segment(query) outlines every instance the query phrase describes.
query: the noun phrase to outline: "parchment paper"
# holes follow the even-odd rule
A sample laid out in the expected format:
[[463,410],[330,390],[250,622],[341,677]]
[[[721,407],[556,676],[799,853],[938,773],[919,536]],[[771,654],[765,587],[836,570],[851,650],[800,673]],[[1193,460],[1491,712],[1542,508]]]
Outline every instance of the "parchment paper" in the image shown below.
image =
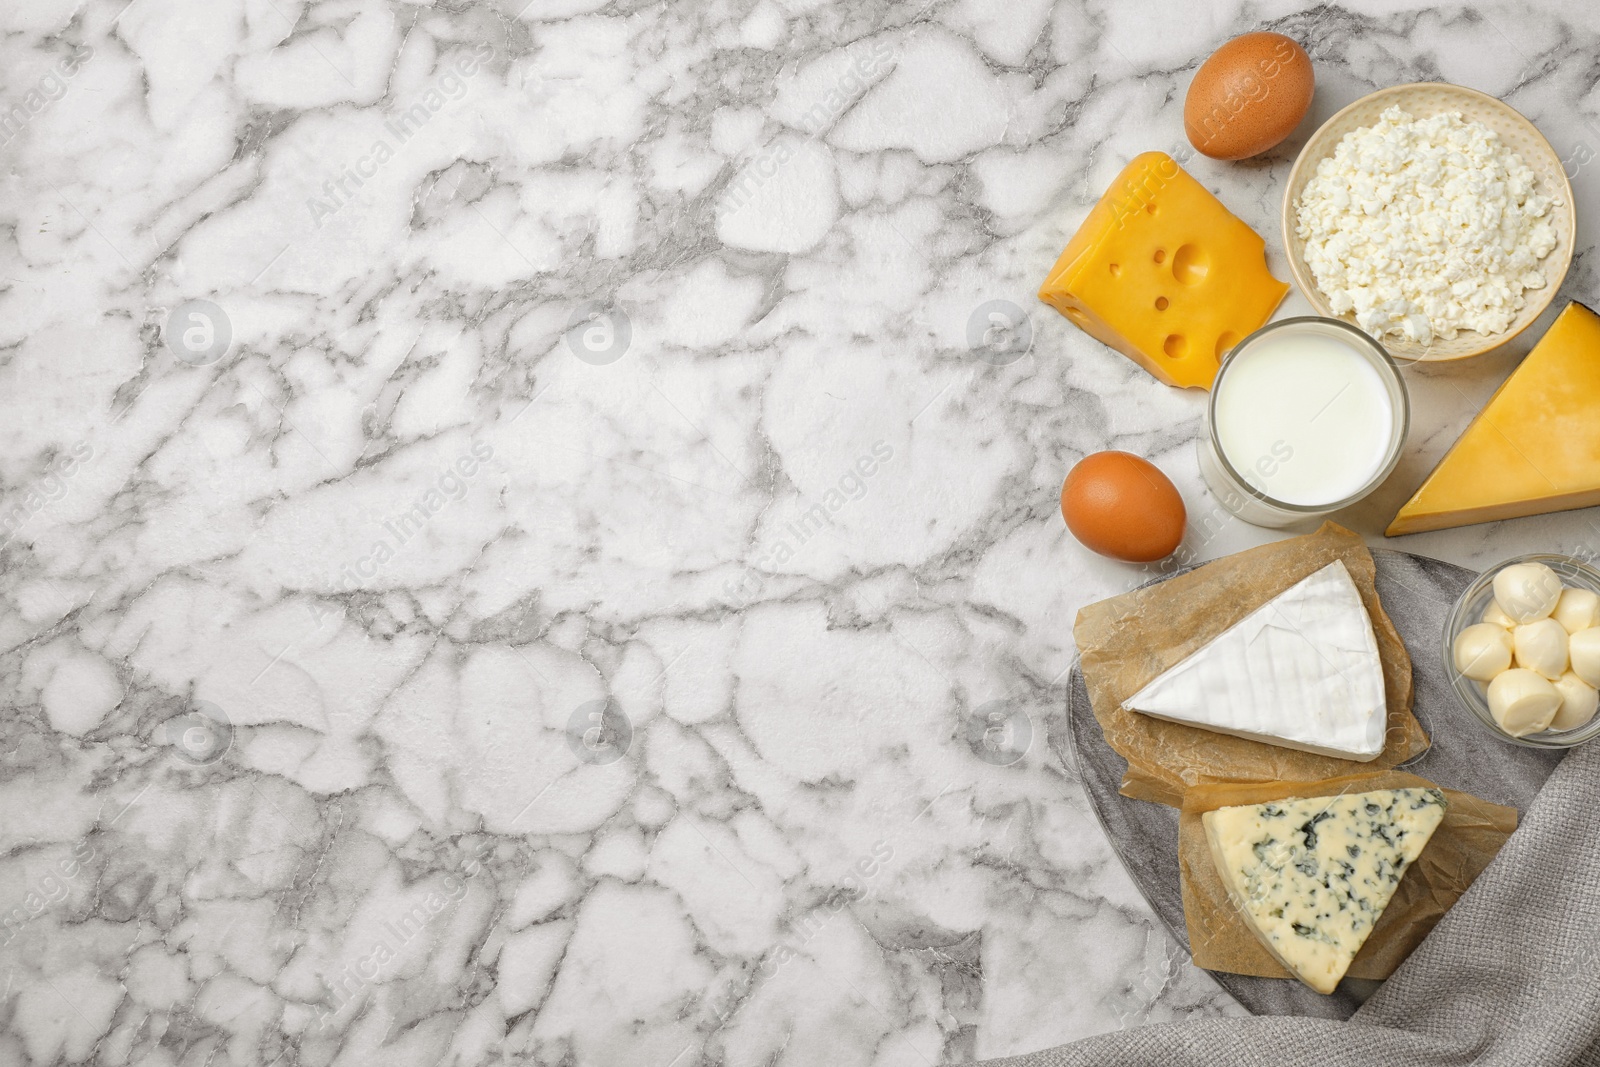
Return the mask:
[[[1108,744],[1129,762],[1120,790],[1124,795],[1181,808],[1185,791],[1197,785],[1221,783],[1313,782],[1361,772],[1391,768],[1425,751],[1429,740],[1412,712],[1411,664],[1401,638],[1377,599],[1373,558],[1359,536],[1329,521],[1315,533],[1262,546],[1211,562],[1186,574],[1085,607],[1077,616],[1074,632],[1090,701]],[[1123,708],[1121,703],[1150,681],[1274,597],[1334,560],[1343,560],[1371,618],[1383,666],[1388,717],[1386,747],[1374,760],[1364,763],[1298,751],[1153,718]]]
[[[1273,978],[1292,977],[1267,951],[1233,907],[1210,852],[1200,815],[1216,808],[1277,800],[1434,785],[1424,779],[1401,771],[1380,771],[1314,783],[1229,784],[1192,787],[1185,795],[1179,829],[1179,856],[1184,910],[1194,964],[1203,968]],[[1445,788],[1448,806],[1443,822],[1398,886],[1397,891],[1347,973],[1352,978],[1386,979],[1424,938],[1493,858],[1517,825],[1517,811]]]

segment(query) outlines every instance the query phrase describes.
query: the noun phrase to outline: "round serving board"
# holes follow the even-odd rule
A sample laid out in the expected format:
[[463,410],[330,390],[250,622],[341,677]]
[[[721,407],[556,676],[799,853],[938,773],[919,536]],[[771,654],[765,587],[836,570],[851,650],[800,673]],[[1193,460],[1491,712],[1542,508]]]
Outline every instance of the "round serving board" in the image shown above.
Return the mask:
[[[1414,681],[1414,711],[1432,740],[1431,747],[1404,768],[1444,786],[1524,811],[1563,755],[1502,743],[1455,703],[1440,657],[1440,640],[1446,616],[1457,597],[1476,576],[1472,571],[1430,558],[1381,549],[1374,550],[1379,596],[1411,655]],[[1180,892],[1177,809],[1125,798],[1118,791],[1127,762],[1107,745],[1092,712],[1081,671],[1071,671],[1067,713],[1067,741],[1088,797],[1115,851],[1150,905],[1177,942],[1189,950]],[[1252,1013],[1348,1018],[1378,983],[1347,979],[1331,997],[1318,994],[1297,982],[1212,972],[1218,982]],[[1051,737],[1062,759],[1061,738]]]

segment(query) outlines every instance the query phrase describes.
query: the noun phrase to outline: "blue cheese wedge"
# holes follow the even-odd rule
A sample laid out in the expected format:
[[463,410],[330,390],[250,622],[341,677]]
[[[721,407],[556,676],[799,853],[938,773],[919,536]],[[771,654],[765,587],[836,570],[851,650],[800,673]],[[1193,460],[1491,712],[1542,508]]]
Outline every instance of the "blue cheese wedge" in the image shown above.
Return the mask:
[[1123,703],[1126,708],[1154,717],[1289,748],[1363,762],[1374,759],[1383,751],[1387,723],[1383,668],[1373,628],[1357,587],[1342,561],[1334,561],[1289,588],[1154,679]]
[[1290,973],[1321,994],[1332,993],[1392,898],[1406,870],[1425,847],[1445,815],[1446,799],[1437,788],[1404,788],[1222,808],[1203,814],[1202,820],[1214,862],[1232,902],[1258,939]]

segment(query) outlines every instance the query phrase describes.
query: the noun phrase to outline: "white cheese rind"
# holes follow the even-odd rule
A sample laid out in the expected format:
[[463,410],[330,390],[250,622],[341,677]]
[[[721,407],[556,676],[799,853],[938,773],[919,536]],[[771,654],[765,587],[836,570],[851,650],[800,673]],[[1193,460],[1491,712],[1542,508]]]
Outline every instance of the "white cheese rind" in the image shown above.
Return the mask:
[[1383,751],[1387,721],[1383,668],[1371,622],[1356,587],[1342,561],[1334,561],[1279,595],[1153,680],[1123,703],[1126,708],[1162,719],[1289,748],[1365,762]]
[[1217,809],[1202,816],[1213,860],[1233,903],[1257,938],[1290,973],[1320,993],[1331,994],[1372,932],[1410,864],[1416,860],[1445,816],[1446,800],[1437,788],[1408,788]]

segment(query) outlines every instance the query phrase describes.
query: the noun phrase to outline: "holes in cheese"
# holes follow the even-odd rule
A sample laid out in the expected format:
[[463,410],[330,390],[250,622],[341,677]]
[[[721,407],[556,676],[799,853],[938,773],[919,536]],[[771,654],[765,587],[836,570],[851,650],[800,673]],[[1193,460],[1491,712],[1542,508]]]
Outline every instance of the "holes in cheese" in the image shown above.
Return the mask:
[[1173,386],[1209,388],[1218,368],[1219,354],[1265,323],[1289,289],[1267,271],[1263,240],[1163,152],[1147,152],[1135,158],[1116,179],[1069,242],[1038,293],[1041,297],[1090,335],[1129,357],[1158,379]]
[[1209,270],[1209,261],[1203,250],[1193,244],[1185,244],[1175,252],[1172,265],[1172,272],[1177,281],[1185,285],[1198,285],[1204,280]]

